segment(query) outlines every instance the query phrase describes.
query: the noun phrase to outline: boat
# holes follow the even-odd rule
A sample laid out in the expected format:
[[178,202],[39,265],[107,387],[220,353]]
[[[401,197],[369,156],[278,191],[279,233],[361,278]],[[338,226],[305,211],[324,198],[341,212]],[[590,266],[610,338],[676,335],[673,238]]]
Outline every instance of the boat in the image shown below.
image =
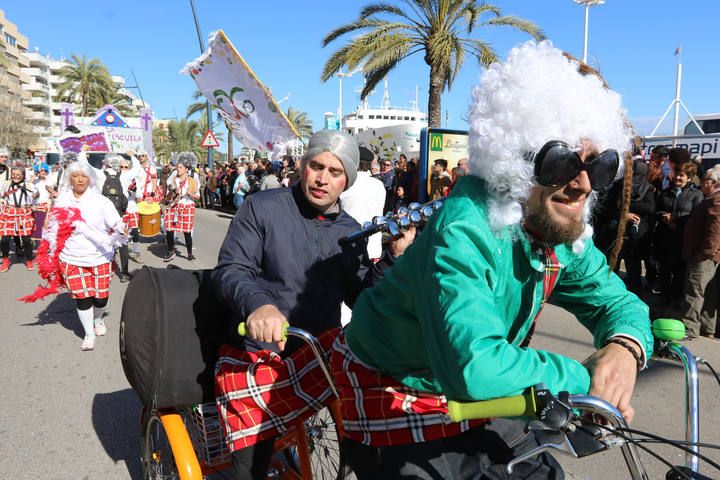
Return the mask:
[[[355,137],[359,145],[367,147],[382,159],[388,159],[397,160],[402,152],[408,159],[419,156],[420,148],[420,136],[422,128],[427,127],[427,115],[418,109],[417,93],[412,108],[395,107],[390,105],[387,80],[384,85],[383,101],[380,107],[371,107],[367,100],[362,101],[353,112],[343,116],[339,127]],[[335,114],[326,112],[326,128],[337,127],[337,120]]]

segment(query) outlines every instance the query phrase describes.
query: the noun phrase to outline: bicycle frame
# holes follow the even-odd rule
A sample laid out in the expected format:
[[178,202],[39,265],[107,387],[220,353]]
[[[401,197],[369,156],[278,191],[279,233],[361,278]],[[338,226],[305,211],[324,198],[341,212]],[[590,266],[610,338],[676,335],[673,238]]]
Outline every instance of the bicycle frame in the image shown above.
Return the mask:
[[[662,353],[668,353],[682,363],[685,371],[686,393],[685,411],[686,413],[686,441],[691,442],[689,447],[694,453],[699,453],[699,447],[697,444],[699,441],[699,381],[697,364],[695,358],[688,349],[684,346],[675,342],[669,342],[661,341],[658,351]],[[685,466],[694,472],[699,472],[699,458],[691,453],[686,451],[685,458]]]

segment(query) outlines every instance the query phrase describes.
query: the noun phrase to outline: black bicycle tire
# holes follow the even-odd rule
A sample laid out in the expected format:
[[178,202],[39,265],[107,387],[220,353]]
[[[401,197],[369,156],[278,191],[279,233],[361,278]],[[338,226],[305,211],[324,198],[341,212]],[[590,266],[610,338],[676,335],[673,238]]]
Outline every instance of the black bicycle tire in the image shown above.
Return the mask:
[[[142,467],[143,479],[148,480],[157,480],[160,478],[175,478],[179,480],[180,476],[168,441],[167,447],[172,460],[170,463],[174,469],[175,474],[171,477],[157,477],[150,468],[150,457],[154,449],[150,448],[149,442],[154,439],[150,432],[157,424],[161,432],[165,432],[164,427],[160,418],[157,414],[148,416],[144,415],[144,419],[142,429],[141,441],[142,457],[141,461]],[[166,433],[164,438],[167,438]]]

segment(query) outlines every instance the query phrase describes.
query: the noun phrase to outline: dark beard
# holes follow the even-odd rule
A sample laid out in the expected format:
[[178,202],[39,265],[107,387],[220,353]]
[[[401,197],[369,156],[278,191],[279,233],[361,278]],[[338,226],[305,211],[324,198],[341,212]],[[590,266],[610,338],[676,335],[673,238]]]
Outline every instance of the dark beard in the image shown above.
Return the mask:
[[538,213],[527,212],[525,218],[525,222],[533,226],[542,237],[541,241],[550,245],[571,244],[579,239],[585,228],[585,222],[581,219],[578,221],[574,221],[566,225],[558,225],[545,211]]

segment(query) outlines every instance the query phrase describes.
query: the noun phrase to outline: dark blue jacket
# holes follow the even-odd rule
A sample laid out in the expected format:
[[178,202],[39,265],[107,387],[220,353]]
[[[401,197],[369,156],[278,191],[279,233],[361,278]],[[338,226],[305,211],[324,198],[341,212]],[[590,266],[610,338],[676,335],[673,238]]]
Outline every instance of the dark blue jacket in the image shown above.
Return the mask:
[[219,298],[234,312],[235,326],[261,305],[273,304],[285,315],[291,325],[302,328],[316,335],[323,331],[340,325],[340,306],[343,299],[351,306],[362,287],[370,265],[366,253],[366,241],[340,247],[338,242],[340,238],[359,229],[359,224],[344,211],[323,217],[308,203],[297,184],[291,188],[266,190],[247,197],[233,219],[219,253],[218,263],[211,275]]

